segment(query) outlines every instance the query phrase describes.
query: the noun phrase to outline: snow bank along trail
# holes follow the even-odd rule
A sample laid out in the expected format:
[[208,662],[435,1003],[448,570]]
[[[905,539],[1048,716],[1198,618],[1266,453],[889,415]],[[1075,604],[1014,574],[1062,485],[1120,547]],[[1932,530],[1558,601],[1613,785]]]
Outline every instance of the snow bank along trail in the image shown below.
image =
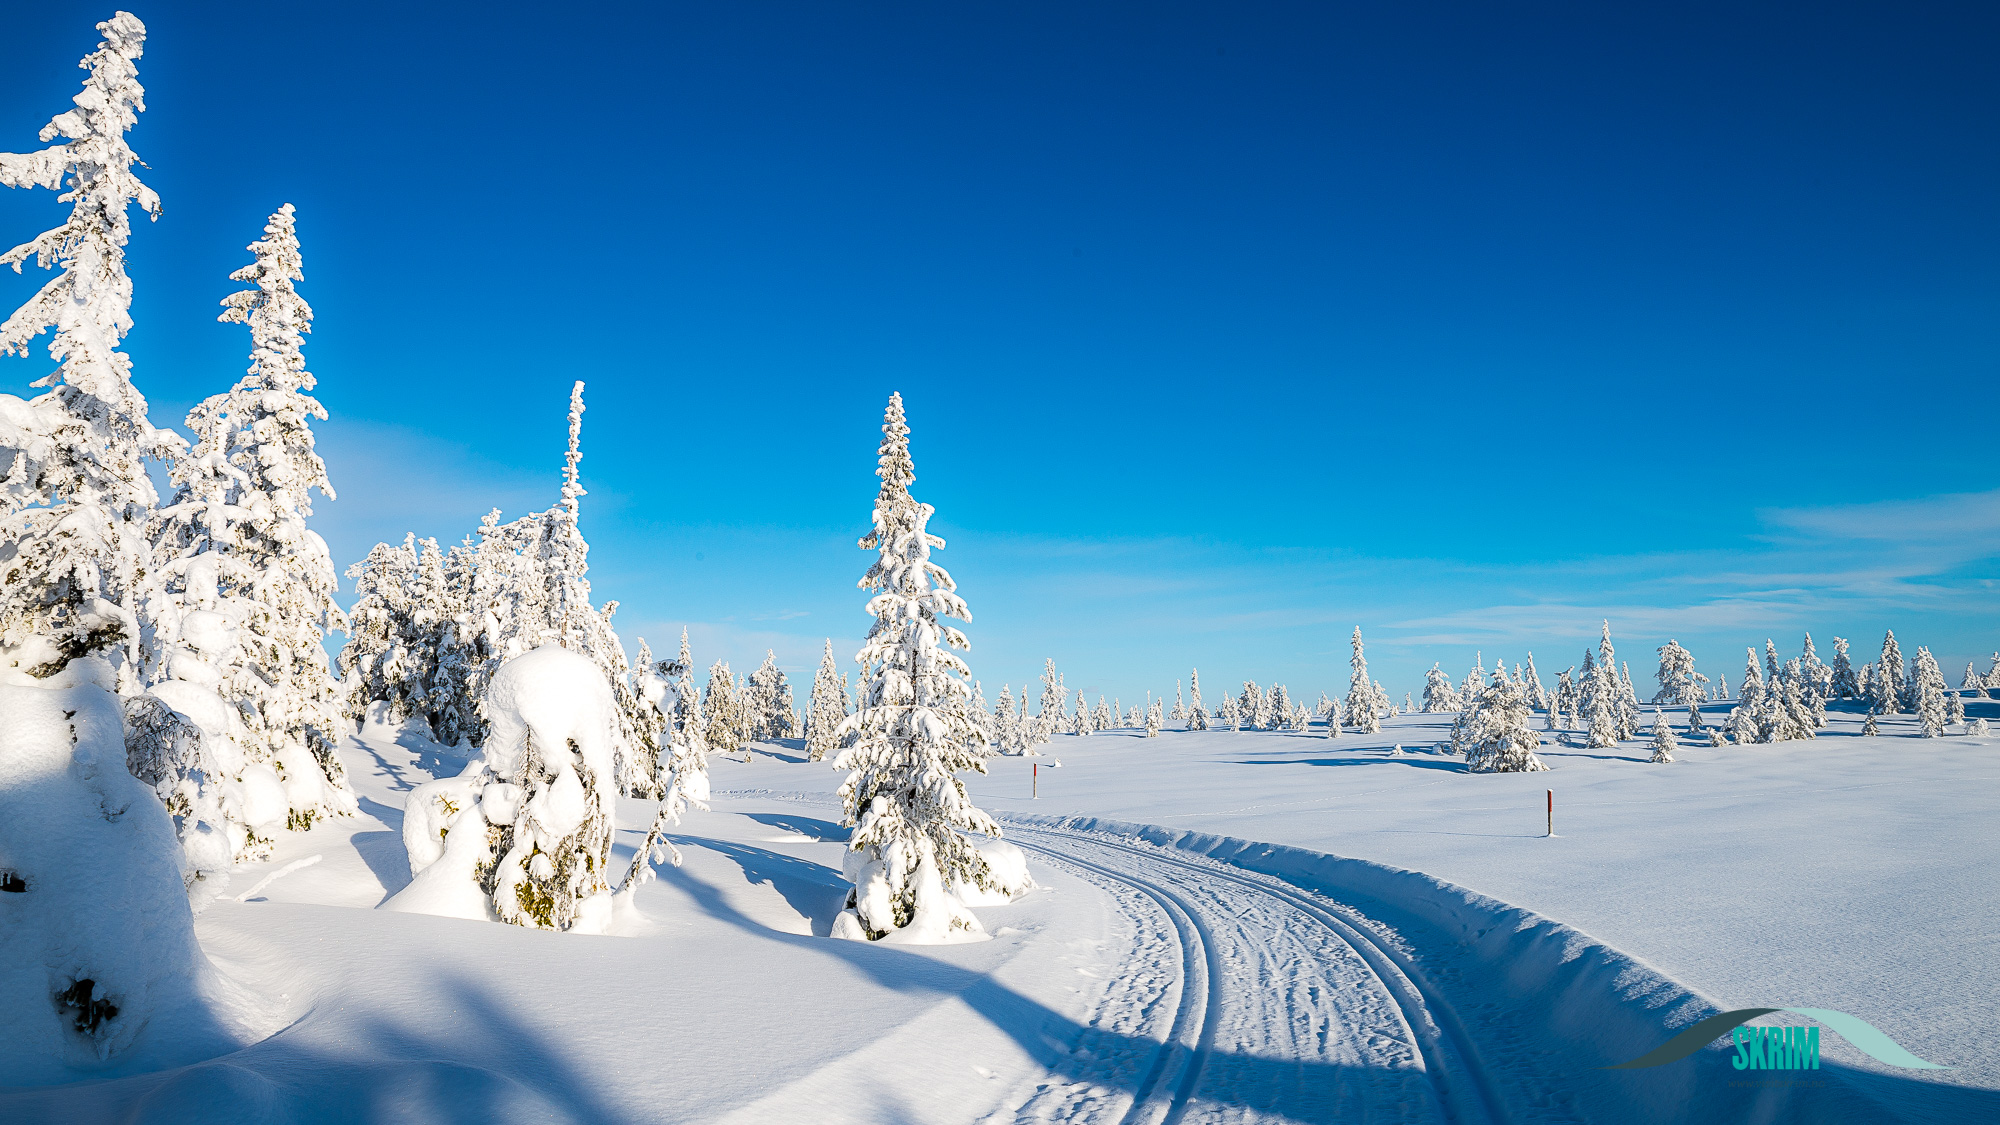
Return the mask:
[[1264,1121],[1431,1120],[1457,1123],[1945,1120],[1921,1099],[1884,1098],[1872,1077],[1831,1058],[1808,1084],[1735,1083],[1728,1051],[1714,1046],[1679,1064],[1644,1070],[1604,1070],[1647,1051],[1720,1006],[1642,963],[1571,928],[1420,873],[1294,848],[1125,822],[1024,816],[1007,818],[1007,837],[1051,862],[1143,888],[1169,915],[1185,916],[1189,950],[1186,992],[1206,994],[1206,1014],[1178,1088],[1141,1086],[1128,1121]]

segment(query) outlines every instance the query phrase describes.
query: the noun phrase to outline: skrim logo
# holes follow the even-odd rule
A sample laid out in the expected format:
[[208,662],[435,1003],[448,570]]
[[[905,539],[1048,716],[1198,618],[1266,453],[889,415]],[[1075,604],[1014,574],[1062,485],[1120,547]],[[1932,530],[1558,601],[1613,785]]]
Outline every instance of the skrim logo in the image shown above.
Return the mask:
[[1918,1058],[1875,1027],[1855,1016],[1829,1009],[1795,1007],[1742,1009],[1711,1016],[1686,1029],[1655,1050],[1623,1063],[1600,1069],[1633,1069],[1654,1067],[1683,1060],[1724,1034],[1730,1034],[1736,1049],[1731,1065],[1737,1070],[1783,1070],[1818,1069],[1820,1060],[1820,1027],[1744,1027],[1750,1020],[1780,1011],[1803,1015],[1834,1031],[1876,1061],[1903,1069],[1953,1069]]

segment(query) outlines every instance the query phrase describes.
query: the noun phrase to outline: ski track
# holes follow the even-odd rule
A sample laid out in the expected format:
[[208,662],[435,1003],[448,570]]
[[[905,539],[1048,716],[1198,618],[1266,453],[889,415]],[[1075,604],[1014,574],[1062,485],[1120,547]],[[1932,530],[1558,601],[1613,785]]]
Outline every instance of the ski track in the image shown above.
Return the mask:
[[[1015,1117],[1021,1124],[1054,1120],[1164,1125],[1185,1122],[1439,1121],[1460,1125],[1505,1125],[1500,1103],[1454,1014],[1410,971],[1408,951],[1392,931],[1350,909],[1277,880],[1215,862],[1185,858],[1106,834],[1009,823],[1008,838],[1102,887],[1134,918],[1135,941],[1119,987],[1108,988],[1078,1048],[1100,1067],[1066,1067],[1069,1074],[1104,1073],[1105,1083],[1079,1079],[1043,1086]],[[1101,1058],[1092,1040],[1106,1033],[1147,1036],[1158,1044],[1143,1072],[1132,1061]],[[1132,1094],[1121,1117],[1106,1094],[1118,1069]],[[1157,1027],[1170,993],[1174,995],[1172,1027]],[[1161,980],[1160,967],[1179,961],[1179,980]]]

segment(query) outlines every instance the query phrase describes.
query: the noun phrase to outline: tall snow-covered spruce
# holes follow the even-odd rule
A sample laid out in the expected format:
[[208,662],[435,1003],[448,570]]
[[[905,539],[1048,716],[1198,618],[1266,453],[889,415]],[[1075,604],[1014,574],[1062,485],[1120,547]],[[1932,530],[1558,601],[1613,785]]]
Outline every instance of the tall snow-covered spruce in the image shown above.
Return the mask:
[[[140,596],[151,553],[146,524],[157,498],[143,461],[175,453],[179,439],[151,427],[118,345],[131,326],[124,260],[131,202],[156,215],[159,201],[130,171],[137,159],[123,138],[144,106],[135,68],[147,35],[139,19],[123,11],[96,27],[104,39],[81,63],[89,72],[74,107],[51,120],[40,138],[65,141],[29,155],[0,154],[0,184],[63,189],[74,208],[67,222],[0,256],[17,270],[28,257],[62,271],[0,326],[0,353],[27,354],[33,337],[54,328],[49,353],[59,367],[35,384],[49,390],[30,401],[0,395],[0,571],[0,857],[7,869],[0,943],[0,1059],[10,1083],[53,1084],[117,1062],[150,1025],[156,1036],[174,1034],[215,995],[210,966],[195,937],[182,857],[170,815],[130,772],[120,694],[136,695],[143,644]],[[154,705],[153,726],[175,720],[163,706]]]
[[834,936],[931,944],[984,937],[983,928],[954,890],[962,887],[995,889],[986,859],[964,833],[1000,836],[999,826],[971,802],[957,774],[966,770],[984,773],[985,734],[971,711],[970,669],[953,651],[970,647],[963,634],[940,618],[971,619],[948,573],[929,556],[945,542],[926,530],[933,506],[915,501],[908,490],[915,477],[900,393],[888,401],[878,455],[879,488],[871,530],[858,544],[879,554],[858,585],[874,592],[865,609],[875,622],[856,660],[871,673],[860,709],[841,726],[855,738],[834,764],[851,771],[841,788],[846,824],[854,828],[844,868],[853,889],[833,931]]
[[[808,761],[822,761],[839,747],[837,735],[840,725],[847,717],[846,692],[842,684],[829,638],[826,642],[822,661],[816,671],[809,701],[805,736]],[[1002,703],[1011,705],[1003,687]]]
[[0,555],[6,574],[0,585],[0,665],[46,678],[82,654],[101,654],[113,661],[121,694],[137,691],[143,650],[141,597],[152,553],[147,524],[158,496],[144,465],[148,459],[171,460],[185,445],[177,435],[149,424],[145,400],[131,382],[129,357],[116,349],[131,328],[132,284],[124,269],[131,203],[157,219],[161,202],[131,171],[138,158],[124,138],[145,105],[135,66],[147,33],[138,19],[123,11],[96,27],[105,39],[81,64],[90,72],[72,108],[41,129],[42,141],[65,140],[30,154],[0,154],[0,185],[61,190],[73,209],[66,222],[0,255],[18,273],[27,259],[61,271],[0,326],[0,354],[28,355],[34,338],[53,328],[48,353],[59,367],[32,385],[49,389],[29,402],[0,394],[0,448],[10,463],[0,488]]
[[1375,688],[1368,674],[1361,629],[1357,624],[1351,636],[1351,661],[1352,673],[1349,691],[1345,703],[1345,724],[1362,733],[1377,733],[1380,729],[1379,711]]
[[[248,246],[256,261],[230,277],[256,286],[225,298],[221,322],[247,324],[252,336],[252,367],[231,390],[203,401],[187,416],[195,447],[171,468],[177,492],[155,519],[156,558],[145,607],[153,625],[146,679],[154,695],[201,726],[221,775],[207,780],[254,795],[261,773],[274,771],[284,794],[283,826],[306,828],[321,816],[353,812],[354,800],[334,748],[344,725],[344,689],[332,675],[322,643],[327,631],[350,628],[334,597],[339,582],[326,544],[306,526],[313,490],[334,497],[309,424],[327,413],[307,392],[316,384],[301,353],[313,312],[293,287],[303,276],[293,210],[289,203],[269,217],[264,238]],[[229,826],[236,856],[251,855],[252,830],[269,840],[272,825]],[[224,801],[225,807],[250,811],[264,802]]]

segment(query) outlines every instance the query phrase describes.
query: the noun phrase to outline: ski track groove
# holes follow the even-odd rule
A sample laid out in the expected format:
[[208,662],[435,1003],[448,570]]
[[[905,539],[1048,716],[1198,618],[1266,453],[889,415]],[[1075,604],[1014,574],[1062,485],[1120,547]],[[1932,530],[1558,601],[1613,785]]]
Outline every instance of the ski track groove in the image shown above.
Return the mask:
[[[1016,840],[1022,846],[1041,853],[1058,862],[1131,887],[1157,904],[1175,931],[1183,954],[1179,996],[1174,1021],[1135,1092],[1121,1125],[1175,1125],[1181,1120],[1200,1076],[1203,1061],[1212,1049],[1221,991],[1214,984],[1221,977],[1213,938],[1197,912],[1174,892],[1130,874],[1049,847]],[[1181,1074],[1170,1095],[1163,1100],[1160,1095],[1161,1082],[1174,1062],[1180,1063]]]
[[[1223,916],[1247,935],[1268,919],[1272,923],[1264,937],[1293,956],[1281,962],[1292,971],[1330,968],[1324,950],[1311,947],[1284,925],[1284,912],[1307,918],[1364,966],[1368,981],[1324,982],[1346,985],[1349,992],[1374,985],[1420,1062],[1435,1107],[1453,1125],[1507,1125],[1501,1101],[1460,1020],[1394,940],[1369,932],[1381,924],[1344,905],[1320,898],[1283,881],[1211,859],[1203,862],[1170,854],[1167,849],[1137,845],[1106,833],[1017,823],[1009,824],[1009,836],[1021,845],[1140,888],[1172,916],[1171,900],[1199,936],[1207,954],[1205,990],[1209,996],[1199,1052],[1191,1060],[1164,1118],[1149,1112],[1150,1073],[1125,1120],[1173,1125],[1187,1114],[1201,1085],[1202,1065],[1213,1053],[1225,976],[1215,935],[1193,904],[1174,891],[1125,869],[1083,859],[1067,848],[1022,840],[1024,834],[1079,844],[1166,867],[1197,878],[1203,888],[1221,898],[1215,879],[1280,905],[1280,918],[1270,919],[1256,909]],[[1239,996],[1262,1000],[1267,1018],[1300,1015],[1269,1012],[1272,980],[1255,980],[1233,990]],[[1324,1054],[1336,1031],[1354,1039],[1356,1028],[1336,1028],[1330,1018],[1317,1020],[1310,1037]],[[1314,1016],[1323,1011],[1332,989],[1308,979],[1302,989]],[[1364,1041],[1369,1049],[1394,1051],[1396,1037],[1377,1034]],[[1300,991],[1296,980],[1278,1001],[1287,1007]],[[1236,1105],[1230,1118],[1254,1120],[1248,1106]],[[1282,1049],[1288,1044],[1269,1042],[1257,1046]],[[1265,1027],[1283,1026],[1277,1019],[1266,1019]]]

